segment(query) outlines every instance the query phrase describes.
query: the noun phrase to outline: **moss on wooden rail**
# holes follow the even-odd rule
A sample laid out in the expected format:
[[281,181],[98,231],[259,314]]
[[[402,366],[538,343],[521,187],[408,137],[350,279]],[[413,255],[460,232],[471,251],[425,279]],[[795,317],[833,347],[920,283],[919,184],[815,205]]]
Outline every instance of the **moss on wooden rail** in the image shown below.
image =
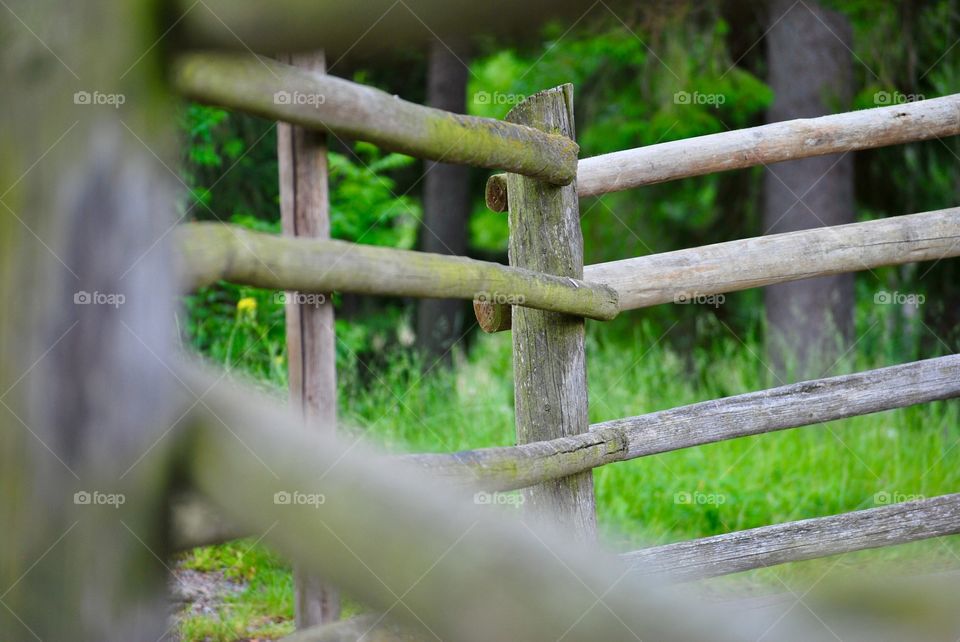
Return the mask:
[[272,60],[244,54],[186,54],[177,59],[172,80],[180,92],[193,99],[377,144],[385,149],[427,159],[509,171],[538,178],[554,184],[568,185],[576,175],[579,146],[567,137],[542,132],[530,127],[492,119],[461,115],[408,102],[379,90],[330,76],[320,75]]
[[508,300],[524,306],[601,320],[613,319],[618,312],[617,294],[607,287],[570,278],[541,274],[533,271],[465,258],[354,244],[341,241],[283,237],[249,231],[239,227],[215,223],[194,223],[180,226],[173,234],[180,275],[186,286],[191,289],[223,280],[259,287],[310,292],[344,291],[362,294],[442,298]]

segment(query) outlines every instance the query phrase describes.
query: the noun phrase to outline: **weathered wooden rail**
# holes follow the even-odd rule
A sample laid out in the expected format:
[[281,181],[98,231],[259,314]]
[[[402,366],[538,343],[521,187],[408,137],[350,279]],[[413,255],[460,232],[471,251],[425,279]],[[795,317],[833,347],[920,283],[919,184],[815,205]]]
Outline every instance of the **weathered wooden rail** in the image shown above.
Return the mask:
[[951,494],[932,498],[906,502],[831,516],[784,523],[636,551],[623,555],[630,565],[642,574],[662,575],[667,581],[702,579],[785,563],[799,561],[960,533],[960,494]]
[[[582,159],[577,166],[577,189],[579,197],[592,196],[689,177],[816,156],[868,149],[955,135],[959,131],[960,94],[917,102],[806,119],[793,120],[664,143]],[[507,201],[503,174],[496,174],[488,181],[487,203],[495,211],[507,211]]]
[[[571,86],[547,90],[516,106],[505,122],[447,114],[315,72],[243,54],[185,53],[172,66],[173,85],[186,96],[427,158],[509,171],[499,184],[511,217],[511,266],[307,238],[276,238],[217,225],[183,225],[174,234],[173,261],[152,252],[173,197],[160,187],[157,159],[170,137],[155,128],[152,107],[164,93],[149,75],[127,81],[123,67],[144,50],[139,38],[109,38],[149,14],[146,2],[130,2],[120,14],[107,0],[95,0],[71,11],[54,43],[59,50],[84,51],[102,91],[126,91],[136,98],[122,120],[88,112],[79,120],[62,104],[63,80],[44,74],[14,101],[9,140],[0,141],[0,171],[10,197],[74,268],[52,272],[22,247],[37,235],[9,217],[0,218],[0,254],[13,268],[0,271],[0,292],[7,301],[29,288],[39,299],[0,318],[0,344],[10,348],[0,367],[4,429],[0,434],[0,474],[10,497],[0,501],[0,518],[23,527],[1,551],[0,632],[16,637],[122,640],[163,637],[163,558],[178,545],[252,532],[294,557],[300,569],[342,588],[404,627],[401,634],[375,617],[360,624],[386,640],[408,635],[472,641],[642,639],[674,640],[825,639],[828,633],[781,612],[764,621],[697,604],[662,589],[660,575],[686,580],[960,532],[960,499],[955,495],[732,533],[613,556],[590,550],[595,528],[591,468],[627,459],[959,396],[960,356],[955,355],[777,388],[588,426],[583,318],[608,320],[623,310],[831,273],[958,256],[960,209],[949,209],[839,227],[750,239],[584,267],[576,197],[723,170],[960,133],[960,96],[708,136],[577,161]],[[188,289],[222,279],[277,289],[471,299],[509,300],[510,308],[478,306],[496,328],[513,327],[518,446],[450,454],[379,458],[313,430],[246,387],[224,384],[221,375],[168,358],[174,270]],[[184,24],[184,41],[248,37],[254,46],[276,47],[279,27],[304,34],[314,26],[273,12],[265,24],[246,0],[212,3],[228,20],[199,11]],[[470,504],[471,491],[525,488],[525,520],[512,520]],[[22,35],[0,42],[11,63],[0,72],[13,87],[47,45]],[[151,292],[121,309],[70,305],[79,280],[82,286]],[[77,506],[78,483],[121,488],[131,499],[94,517]],[[355,639],[354,624],[300,632],[298,639]],[[35,132],[73,130],[82,143],[44,149]],[[276,497],[291,490],[324,494],[314,505],[287,505]],[[333,4],[283,0],[315,17],[337,15]],[[208,500],[230,520],[207,529],[208,508],[185,489]],[[12,1],[21,12],[61,9],[50,0]],[[957,632],[957,613],[950,605],[936,611],[947,632]],[[47,363],[35,362],[36,347],[52,345]],[[63,582],[62,569],[78,573],[86,584]],[[46,155],[56,172],[30,171]],[[131,143],[131,124],[151,133]],[[53,175],[74,191],[50,190]],[[312,100],[284,99],[284,92],[316,97]]]

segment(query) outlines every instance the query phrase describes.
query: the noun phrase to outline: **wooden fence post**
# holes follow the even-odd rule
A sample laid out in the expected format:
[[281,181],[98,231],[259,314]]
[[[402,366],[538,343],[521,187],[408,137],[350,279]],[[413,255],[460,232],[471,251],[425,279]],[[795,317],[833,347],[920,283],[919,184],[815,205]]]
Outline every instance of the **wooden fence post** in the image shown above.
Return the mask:
[[[526,443],[582,433],[588,430],[588,407],[583,318],[517,306],[513,310],[513,361],[515,385],[517,443]],[[560,187],[516,174],[507,177],[510,227],[509,252],[511,265],[562,276],[581,278],[583,271],[583,245],[575,181],[569,185]],[[524,491],[525,509],[535,520],[555,522],[576,540],[593,541],[597,535],[592,473],[588,471],[532,487]],[[515,107],[507,116],[508,121],[574,138],[573,85],[567,84],[535,94]],[[492,293],[496,301],[511,293]]]
[[[297,293],[287,293],[286,310],[289,385],[291,405],[300,410],[305,421],[332,435],[336,426],[337,391],[335,361],[334,311],[329,295],[315,294],[302,297]],[[278,158],[282,222],[284,235],[330,238],[327,150],[324,134],[285,123],[278,123]],[[294,566],[294,577],[296,626],[303,628],[337,620],[340,614],[339,594],[336,588]],[[287,62],[320,73],[325,73],[325,58],[322,51],[289,56]]]

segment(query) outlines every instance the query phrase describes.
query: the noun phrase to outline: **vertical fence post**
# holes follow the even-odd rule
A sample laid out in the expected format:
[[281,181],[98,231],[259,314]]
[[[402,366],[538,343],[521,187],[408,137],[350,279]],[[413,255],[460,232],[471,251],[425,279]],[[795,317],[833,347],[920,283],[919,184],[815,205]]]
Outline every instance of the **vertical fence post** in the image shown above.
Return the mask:
[[[513,311],[513,363],[514,369],[517,442],[525,443],[578,434],[588,430],[588,407],[583,319],[558,313],[541,311],[517,306]],[[509,251],[511,264],[545,273],[578,278],[583,275],[583,244],[575,182],[562,188],[516,174],[507,177],[510,227]],[[554,522],[578,541],[593,541],[597,534],[592,472],[588,471],[533,487],[525,491],[525,508],[533,519]],[[528,97],[506,116],[508,121],[574,138],[573,85],[566,84]]]
[[[331,433],[335,431],[337,394],[335,362],[334,310],[329,296],[323,301],[315,295],[302,301],[287,296],[286,312],[289,384],[291,404],[300,409],[305,420]],[[330,237],[327,152],[325,138],[322,134],[284,123],[278,123],[278,157],[282,224],[285,235],[324,238]],[[297,628],[303,628],[339,619],[340,608],[338,591],[318,578],[294,567],[295,613]],[[325,72],[325,56],[321,51],[290,56],[286,62],[321,73]]]

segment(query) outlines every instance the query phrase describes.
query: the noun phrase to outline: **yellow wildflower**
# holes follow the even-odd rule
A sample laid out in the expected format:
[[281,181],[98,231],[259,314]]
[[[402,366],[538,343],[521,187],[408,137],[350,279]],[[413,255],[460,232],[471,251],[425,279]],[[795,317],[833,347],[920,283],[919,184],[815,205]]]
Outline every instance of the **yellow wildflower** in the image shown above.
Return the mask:
[[255,315],[257,307],[257,301],[252,297],[243,297],[237,303],[236,308],[239,313],[245,313],[251,316]]

